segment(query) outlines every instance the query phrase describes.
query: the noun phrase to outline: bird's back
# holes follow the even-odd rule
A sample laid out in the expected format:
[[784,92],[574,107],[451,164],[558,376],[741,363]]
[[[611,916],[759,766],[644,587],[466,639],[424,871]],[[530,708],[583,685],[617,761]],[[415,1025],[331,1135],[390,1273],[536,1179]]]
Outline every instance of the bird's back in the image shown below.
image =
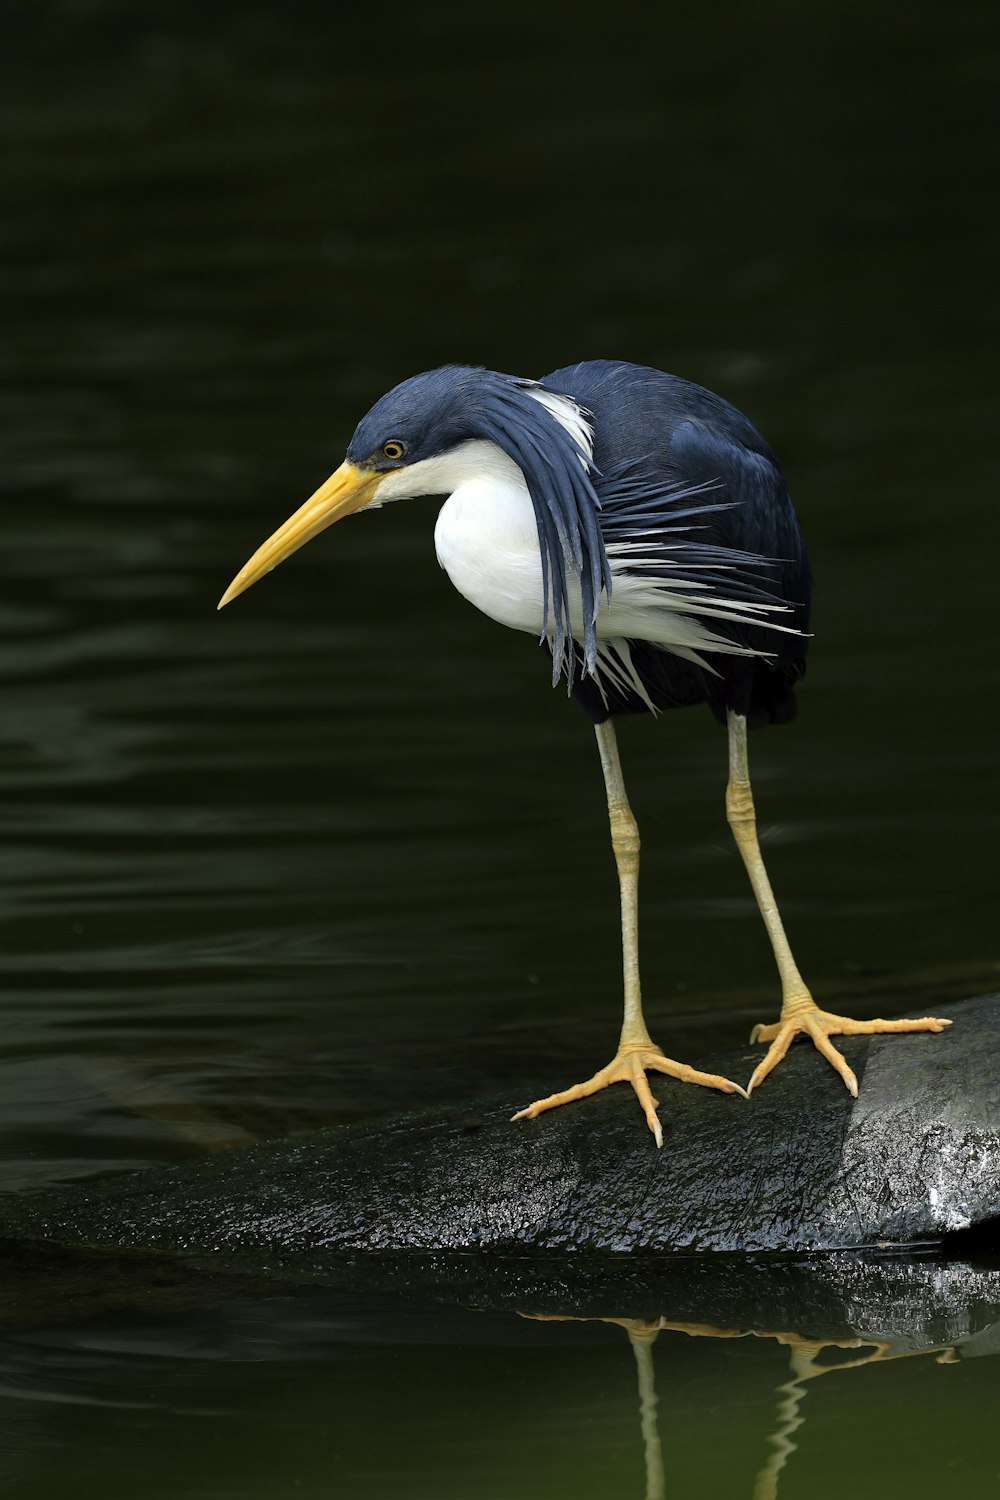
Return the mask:
[[[651,542],[660,546],[664,571],[684,571],[702,588],[702,597],[769,597],[782,607],[783,632],[743,621],[713,620],[713,629],[734,643],[764,654],[755,658],[717,653],[708,657],[710,671],[643,641],[630,640],[632,659],[652,704],[661,709],[707,702],[720,719],[728,706],[746,714],[752,726],[790,720],[795,713],[794,684],[804,674],[811,577],[801,532],[778,461],[759,432],[737,408],[707,389],[658,370],[614,361],[587,361],[543,376],[542,386],[571,397],[592,415],[598,492],[604,504],[600,524],[607,543],[641,531],[647,564]],[[602,695],[592,679],[578,676],[572,692],[582,707],[598,722],[610,713],[647,711],[648,703],[625,688]],[[736,555],[757,560],[744,566],[732,560]],[[683,496],[683,518],[679,524],[678,494]]]

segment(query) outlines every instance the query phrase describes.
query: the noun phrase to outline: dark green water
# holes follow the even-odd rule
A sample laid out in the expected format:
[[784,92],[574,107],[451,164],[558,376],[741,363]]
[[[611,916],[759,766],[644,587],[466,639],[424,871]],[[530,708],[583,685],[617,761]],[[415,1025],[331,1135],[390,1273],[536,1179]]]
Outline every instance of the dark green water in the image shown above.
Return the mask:
[[[555,692],[533,644],[482,619],[453,592],[433,560],[433,502],[414,502],[337,529],[220,617],[214,603],[238,565],[339,461],[356,419],[385,388],[418,369],[461,360],[526,374],[605,354],[659,365],[719,389],[756,419],[784,460],[818,575],[815,643],[797,725],[751,744],[766,851],[800,963],[825,1000],[864,1016],[996,985],[996,454],[991,309],[998,252],[990,112],[999,74],[992,6],[727,4],[691,11],[436,4],[358,8],[65,2],[8,8],[2,75],[2,536],[0,776],[3,1043],[0,1055],[0,1160],[12,1190],[166,1161],[216,1145],[509,1087],[513,1106],[603,1063],[619,1026],[618,913],[599,771],[587,723]],[[0,1453],[25,1495],[62,1495],[87,1465],[94,1495],[642,1496],[644,1470],[634,1363],[623,1331],[459,1314],[433,1319],[278,1298],[164,1320],[82,1306],[11,1333],[0,1356]],[[643,831],[644,977],[654,1034],[679,1058],[775,1013],[771,957],[723,820],[724,739],[704,711],[623,726],[623,762]],[[997,1474],[990,1361],[948,1367],[925,1357],[832,1375],[809,1387],[808,1419],[781,1479],[782,1497],[841,1493],[846,1462],[854,1494],[981,1494]],[[669,1493],[752,1493],[789,1365],[786,1344],[662,1333],[655,1347]]]

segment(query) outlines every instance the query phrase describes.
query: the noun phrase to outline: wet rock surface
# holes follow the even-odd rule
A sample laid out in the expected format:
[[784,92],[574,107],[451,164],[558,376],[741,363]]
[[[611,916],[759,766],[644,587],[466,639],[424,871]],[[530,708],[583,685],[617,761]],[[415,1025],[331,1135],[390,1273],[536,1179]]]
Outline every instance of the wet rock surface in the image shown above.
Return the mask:
[[[622,1086],[530,1122],[510,1123],[511,1098],[334,1130],[235,1150],[168,1170],[155,1169],[3,1205],[0,1236],[15,1241],[231,1258],[243,1263],[319,1265],[325,1257],[472,1251],[493,1256],[619,1254],[794,1252],[933,1243],[978,1225],[982,1243],[1000,1242],[1000,997],[991,995],[938,1008],[956,1023],[944,1033],[842,1040],[842,1048],[860,1080],[856,1103],[811,1046],[799,1045],[750,1102],[664,1081],[657,1086],[666,1128],[664,1149],[656,1151],[630,1091]],[[752,1053],[747,1048],[698,1060],[698,1066],[742,1078]]]

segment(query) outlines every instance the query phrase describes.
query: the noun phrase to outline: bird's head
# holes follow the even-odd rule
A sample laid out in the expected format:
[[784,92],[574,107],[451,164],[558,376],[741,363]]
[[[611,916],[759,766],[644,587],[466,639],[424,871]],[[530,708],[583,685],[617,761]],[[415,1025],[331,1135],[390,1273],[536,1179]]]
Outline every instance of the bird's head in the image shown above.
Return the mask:
[[376,507],[407,494],[435,493],[427,463],[456,448],[471,435],[463,420],[465,379],[472,371],[442,369],[418,375],[398,385],[379,400],[357,426],[343,463],[281,527],[257,550],[234,579],[220,601],[221,609],[323,530],[351,513]]
[[319,533],[347,515],[409,496],[451,493],[462,481],[481,471],[498,448],[520,468],[535,508],[545,584],[546,619],[551,618],[557,663],[562,659],[569,614],[568,573],[578,575],[588,629],[587,658],[594,653],[593,624],[602,590],[610,591],[610,573],[595,516],[600,505],[592,484],[592,435],[586,414],[569,398],[531,381],[472,367],[450,366],[413,376],[384,395],[358,424],[342,465],[253,555],[219,601],[222,608]]
[[418,374],[400,383],[377,401],[357,426],[347,450],[347,462],[367,473],[381,474],[383,480],[392,474],[419,469],[420,482],[429,483],[436,477],[422,466],[445,455],[477,436],[478,393],[487,372],[465,367],[446,367]]

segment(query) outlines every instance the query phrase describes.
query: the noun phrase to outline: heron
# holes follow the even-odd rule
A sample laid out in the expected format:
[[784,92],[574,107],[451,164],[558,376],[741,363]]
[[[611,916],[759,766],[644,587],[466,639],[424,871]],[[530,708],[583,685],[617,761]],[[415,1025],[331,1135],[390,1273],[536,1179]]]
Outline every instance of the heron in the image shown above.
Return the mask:
[[[760,851],[748,758],[748,730],[791,721],[807,651],[811,579],[803,538],[782,471],[766,440],[736,407],[704,387],[656,369],[613,360],[592,360],[533,379],[457,364],[411,376],[382,396],[359,422],[340,467],[250,558],[220,600],[220,609],[322,531],[348,515],[414,496],[446,496],[435,526],[436,557],[461,595],[494,621],[536,637],[550,658],[552,685],[562,684],[595,727],[620,892],[624,1005],[618,1051],[594,1076],[518,1109],[511,1119],[531,1118],[624,1081],[632,1086],[658,1147],[664,1138],[648,1073],[748,1098],[784,1057],[796,1036],[808,1037],[857,1097],[856,1076],[830,1036],[943,1030],[947,1019],[855,1020],[820,1008],[796,965]],[[643,1012],[638,953],[639,830],[626,793],[613,721],[620,715],[651,713],[705,703],[729,736],[725,811],[771,944],[782,990],[778,1019],[752,1028],[751,1041],[770,1044],[746,1086],[669,1058],[651,1038]]]

